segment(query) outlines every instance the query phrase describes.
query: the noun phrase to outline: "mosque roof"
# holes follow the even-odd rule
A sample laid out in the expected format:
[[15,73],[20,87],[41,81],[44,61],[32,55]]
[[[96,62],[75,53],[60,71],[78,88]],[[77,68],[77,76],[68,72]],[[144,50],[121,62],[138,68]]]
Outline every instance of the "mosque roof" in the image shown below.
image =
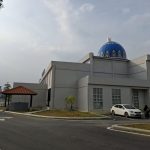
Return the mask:
[[110,40],[112,39],[108,38],[108,42],[107,42],[103,45],[102,46],[99,50],[98,55],[98,56],[110,58],[115,58],[126,59],[126,53],[124,48],[123,47],[123,46],[116,42]]

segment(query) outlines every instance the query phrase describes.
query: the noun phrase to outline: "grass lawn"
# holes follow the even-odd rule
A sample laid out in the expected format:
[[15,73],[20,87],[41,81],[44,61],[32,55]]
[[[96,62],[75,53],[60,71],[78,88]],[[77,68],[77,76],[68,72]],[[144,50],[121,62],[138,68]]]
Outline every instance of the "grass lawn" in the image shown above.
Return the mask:
[[7,108],[3,107],[0,107],[0,110],[5,110]]
[[100,114],[85,112],[74,111],[60,110],[46,110],[48,111],[44,111],[35,113],[34,114],[38,115],[49,116],[64,117],[97,117],[102,116]]
[[145,123],[147,124],[137,124],[125,125],[127,127],[139,128],[140,129],[150,130],[150,123]]

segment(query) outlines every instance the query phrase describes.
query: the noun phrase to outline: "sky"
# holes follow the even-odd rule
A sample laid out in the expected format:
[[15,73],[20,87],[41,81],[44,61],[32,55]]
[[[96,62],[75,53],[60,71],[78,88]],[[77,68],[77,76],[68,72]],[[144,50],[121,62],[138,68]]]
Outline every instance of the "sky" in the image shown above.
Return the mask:
[[12,84],[14,82],[31,82],[35,83],[39,81],[42,71],[48,66],[51,61],[64,61],[77,62],[88,53],[92,52],[97,56],[99,48],[107,41],[107,37],[111,37],[112,40],[118,42],[125,48],[128,59],[133,59],[146,54],[150,54],[150,0],[4,0],[4,7],[0,11],[0,85],[3,85],[8,82]]

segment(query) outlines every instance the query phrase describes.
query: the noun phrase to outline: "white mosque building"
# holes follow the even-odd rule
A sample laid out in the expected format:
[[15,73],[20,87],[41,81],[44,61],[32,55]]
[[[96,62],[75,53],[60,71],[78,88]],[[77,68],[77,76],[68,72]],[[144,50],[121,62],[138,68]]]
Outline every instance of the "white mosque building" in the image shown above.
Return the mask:
[[62,109],[66,108],[65,98],[68,96],[75,96],[77,100],[74,107],[80,111],[90,112],[95,111],[108,110],[113,104],[122,103],[127,104],[131,104],[138,108],[143,108],[145,104],[150,105],[150,55],[145,55],[136,59],[130,60],[127,59],[126,52],[124,48],[118,43],[113,41],[109,37],[108,41],[99,49],[98,56],[96,56],[92,53],[87,54],[80,62],[69,62],[55,61],[51,61],[50,65],[43,71],[41,79],[39,84],[23,83],[14,83],[14,86],[23,85],[36,91],[38,95],[34,97],[34,106],[44,106],[49,105],[53,109]]

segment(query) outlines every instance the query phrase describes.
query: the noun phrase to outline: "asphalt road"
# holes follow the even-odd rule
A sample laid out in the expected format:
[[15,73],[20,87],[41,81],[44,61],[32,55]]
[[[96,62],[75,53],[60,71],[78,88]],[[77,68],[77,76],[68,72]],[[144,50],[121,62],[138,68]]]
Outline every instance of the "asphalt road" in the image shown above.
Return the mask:
[[150,148],[150,137],[146,137],[142,136],[123,133],[107,130],[106,127],[112,124],[126,122],[131,120],[124,120],[126,119],[121,120],[117,118],[116,120],[111,120],[79,121],[46,119],[29,117],[21,116],[14,116],[0,112],[0,150],[140,150],[144,149],[146,150]]

